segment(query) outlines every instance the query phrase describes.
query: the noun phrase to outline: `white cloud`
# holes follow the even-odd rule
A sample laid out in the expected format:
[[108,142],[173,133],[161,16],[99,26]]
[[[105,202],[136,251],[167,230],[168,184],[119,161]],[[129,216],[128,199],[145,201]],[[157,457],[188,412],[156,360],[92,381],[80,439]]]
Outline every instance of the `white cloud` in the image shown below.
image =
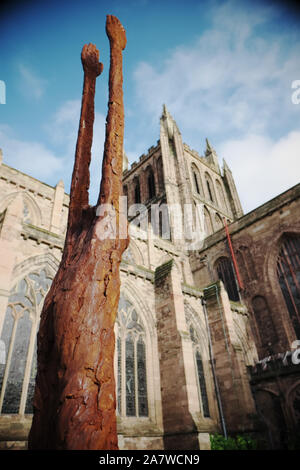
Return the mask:
[[54,143],[62,147],[65,153],[69,154],[75,151],[76,142],[78,130],[80,114],[80,107],[81,105],[80,100],[68,100],[60,105],[56,112],[52,115],[47,123],[44,127],[49,136]]
[[249,7],[249,11],[245,11],[245,4],[240,7],[239,2],[230,2],[216,7],[211,11],[212,23],[211,27],[203,32],[193,44],[181,46],[170,52],[167,58],[159,65],[154,65],[144,62],[139,63],[134,74],[137,97],[143,113],[148,113],[156,117],[161,113],[162,103],[166,103],[174,117],[179,121],[182,130],[204,132],[208,135],[229,132],[252,132],[259,133],[274,125],[274,117],[277,113],[283,121],[291,111],[291,82],[299,76],[300,61],[297,49],[300,45],[299,37],[295,37],[294,33],[272,33],[271,28],[267,34],[261,26],[269,27],[275,13],[270,7],[259,8]]
[[299,78],[300,64],[299,50],[300,44],[300,34],[291,28],[278,30],[278,23],[282,20],[273,6],[260,6],[232,1],[221,4],[216,4],[208,15],[212,20],[211,25],[199,35],[193,44],[180,46],[169,52],[164,61],[155,65],[145,62],[139,63],[134,74],[137,100],[147,126],[162,113],[162,103],[166,103],[182,133],[184,141],[201,153],[204,146],[204,138],[208,137],[216,149],[220,158],[225,158],[231,166],[245,211],[252,209],[299,182],[300,132],[292,132],[299,117],[300,107],[291,104],[292,82]]
[[[43,127],[49,137],[49,146],[46,142],[32,141],[19,139],[14,133],[13,129],[6,125],[0,125],[0,140],[3,153],[4,163],[45,182],[51,184],[55,184],[62,178],[65,184],[65,190],[69,192],[75,154],[80,113],[80,108],[81,104],[79,100],[71,100],[63,103],[56,112]],[[105,119],[103,115],[96,112],[95,115],[94,132],[92,150],[92,159],[90,167],[90,203],[95,204],[97,200],[100,186],[102,158],[103,154],[105,130]],[[56,145],[59,147],[59,155],[50,148]]]
[[[66,184],[66,190],[69,190],[75,154],[80,114],[81,104],[80,100],[68,100],[61,105],[49,121],[44,127],[54,143],[59,145],[64,150],[65,160],[64,177]],[[92,158],[90,168],[90,203],[95,204],[97,200],[100,186],[102,158],[103,154],[105,134],[105,118],[101,113],[95,112],[95,116],[92,151]]]
[[12,129],[8,126],[4,125],[0,125],[0,138],[4,162],[13,167],[38,179],[45,181],[52,179],[56,176],[58,180],[63,168],[63,159],[57,156],[42,143],[34,141],[19,140],[14,134]]
[[19,64],[18,68],[20,76],[20,88],[23,95],[30,98],[39,99],[43,96],[47,82],[46,80],[40,77],[31,69],[23,64]]
[[278,140],[274,140],[268,137],[261,135],[250,134],[240,139],[224,141],[219,147],[219,152],[225,159],[231,168],[241,200],[244,211],[247,212],[264,203],[293,186],[299,183],[300,167],[300,131],[292,131]]

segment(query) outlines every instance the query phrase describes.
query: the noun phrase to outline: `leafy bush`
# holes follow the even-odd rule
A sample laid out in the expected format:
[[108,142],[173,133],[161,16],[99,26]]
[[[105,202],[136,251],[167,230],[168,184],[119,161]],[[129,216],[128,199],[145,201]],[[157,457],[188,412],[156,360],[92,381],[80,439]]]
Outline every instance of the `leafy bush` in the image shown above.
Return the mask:
[[210,435],[211,449],[214,450],[257,450],[257,442],[248,435],[237,435],[236,437],[232,437],[228,436],[226,439],[223,435],[215,433],[217,434]]

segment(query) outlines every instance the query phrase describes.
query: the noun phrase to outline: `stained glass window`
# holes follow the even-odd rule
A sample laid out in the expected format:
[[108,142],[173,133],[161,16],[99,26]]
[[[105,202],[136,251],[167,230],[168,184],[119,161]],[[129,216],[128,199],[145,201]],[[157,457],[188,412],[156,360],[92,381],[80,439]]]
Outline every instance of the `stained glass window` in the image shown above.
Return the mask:
[[295,332],[298,338],[300,337],[300,235],[286,235],[283,239],[277,261],[277,273],[279,282],[288,310]]
[[42,271],[33,272],[26,276],[17,283],[13,289],[9,298],[8,305],[5,316],[1,338],[1,342],[5,359],[4,364],[0,363],[0,412],[9,414],[16,413],[31,413],[36,371],[36,344],[30,344],[36,341],[36,332],[38,328],[40,313],[45,296],[52,282],[52,278],[48,276],[45,269],[40,270]]
[[32,324],[29,318],[29,312],[25,311],[23,315],[19,319],[15,319],[15,323],[17,323],[11,360],[9,366],[9,370],[2,409],[2,413],[12,414],[13,413],[18,413],[19,409],[23,381],[29,344],[31,327]]
[[137,343],[137,362],[138,384],[138,398],[139,412],[139,416],[148,416],[148,408],[147,393],[146,370],[146,364],[145,345],[143,339],[140,337]]
[[[4,345],[5,354],[5,358],[7,362],[8,358],[8,354],[9,350],[10,340],[12,333],[14,322],[14,318],[11,312],[12,312],[12,307],[8,306],[5,317],[4,322],[1,339]],[[6,362],[5,361],[4,364],[0,364],[0,388],[2,389],[3,380],[4,378],[5,366]]]
[[198,385],[200,407],[202,411],[204,417],[210,417],[209,405],[207,391],[206,382],[202,359],[200,351],[200,337],[198,333],[194,323],[195,313],[187,302],[185,305],[185,316],[189,333],[193,348],[193,354],[194,356],[196,373]]
[[26,401],[25,414],[29,414],[33,413],[33,400],[35,385],[35,381],[37,370],[37,346],[35,341],[35,343],[34,352],[31,369],[29,381],[28,386],[27,397]]
[[136,416],[135,397],[135,365],[134,343],[131,335],[128,335],[126,339],[126,412],[127,416]]
[[[118,408],[118,413],[123,416],[138,416],[143,417],[148,416],[147,375],[146,362],[146,349],[144,337],[145,332],[143,324],[137,312],[132,304],[121,294],[119,303],[119,307],[117,321],[118,332],[117,341],[117,386]],[[122,357],[122,351],[125,352],[125,358]],[[124,409],[122,409],[122,403],[124,403]]]
[[117,366],[118,370],[117,379],[117,410],[120,415],[121,413],[121,362],[122,358],[121,345],[121,340],[119,336],[117,339]]
[[203,413],[204,417],[210,417],[207,392],[202,360],[201,356],[198,350],[196,352],[196,360],[198,376],[200,390],[201,394]]

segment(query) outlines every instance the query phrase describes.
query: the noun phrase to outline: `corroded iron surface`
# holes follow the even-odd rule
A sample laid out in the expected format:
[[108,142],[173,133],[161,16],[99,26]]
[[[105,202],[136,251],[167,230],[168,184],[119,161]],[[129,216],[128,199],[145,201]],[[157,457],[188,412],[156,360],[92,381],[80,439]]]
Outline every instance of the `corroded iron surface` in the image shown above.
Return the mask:
[[[115,381],[113,363],[115,342],[114,327],[120,292],[120,282],[119,267],[122,255],[128,244],[128,237],[121,238],[118,233],[113,238],[99,239],[99,227],[106,215],[97,216],[96,208],[88,205],[89,171],[93,133],[95,83],[103,68],[99,60],[99,53],[94,45],[84,45],[81,56],[84,73],[84,82],[80,122],[71,187],[67,234],[61,264],[44,303],[38,337],[38,368],[34,400],[34,416],[29,438],[29,449],[117,449]],[[106,30],[110,43],[109,98],[101,184],[98,204],[112,204],[117,213],[117,227],[119,216],[119,199],[122,189],[122,170],[124,119],[122,80],[122,52],[126,44],[125,31],[118,19],[107,15]]]

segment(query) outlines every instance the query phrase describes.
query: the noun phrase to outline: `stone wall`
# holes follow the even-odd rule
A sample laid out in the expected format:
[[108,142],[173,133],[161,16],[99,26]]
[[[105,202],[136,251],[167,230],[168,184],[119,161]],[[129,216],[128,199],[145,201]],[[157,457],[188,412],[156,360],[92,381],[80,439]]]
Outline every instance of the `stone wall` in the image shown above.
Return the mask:
[[[26,297],[31,289],[37,289],[34,295],[45,294],[58,267],[63,247],[67,216],[68,198],[60,182],[54,189],[3,164],[1,168],[0,190],[4,195],[2,211],[0,242],[2,266],[0,292],[2,296],[1,312],[2,332],[6,331],[5,315],[7,305],[13,305],[13,296],[17,294],[26,307]],[[161,368],[158,345],[158,336],[157,297],[154,284],[154,273],[156,268],[166,261],[173,259],[177,274],[177,287],[181,293],[182,301],[194,307],[194,318],[200,314],[199,292],[186,285],[193,283],[187,254],[168,240],[163,240],[158,237],[146,237],[139,228],[133,227],[131,235],[132,240],[121,264],[121,293],[132,303],[145,329],[147,372],[148,417],[129,417],[123,412],[118,414],[118,427],[120,448],[128,449],[139,448],[162,448],[166,445],[164,441],[163,408],[161,398]],[[22,394],[21,403],[13,414],[5,413],[0,416],[0,439],[2,448],[25,448],[31,417],[27,413],[26,394],[34,382],[32,375],[35,353],[35,335],[38,329],[39,317],[42,303],[38,302],[31,309],[30,322],[29,354],[25,350],[24,379],[21,383]],[[208,432],[219,429],[217,411],[208,359],[204,357],[207,387],[212,414],[211,418],[202,420],[194,359],[191,356],[183,365],[189,368],[189,401],[187,405],[194,415],[196,446],[203,448],[209,448]],[[186,347],[190,348],[188,331],[184,330]],[[179,314],[185,322],[184,307]],[[5,352],[7,357],[10,362],[13,356],[8,357],[8,347]],[[5,401],[4,388],[0,403]],[[11,193],[11,187],[17,190]],[[9,380],[8,373],[4,379]],[[116,335],[119,328],[116,324]]]
[[[283,233],[300,233],[299,210],[300,185],[295,187],[243,217],[232,174],[227,166],[221,174],[215,152],[207,141],[206,155],[202,157],[183,143],[176,123],[165,108],[161,119],[160,140],[124,173],[124,187],[129,199],[129,205],[134,202],[135,177],[140,180],[140,199],[150,210],[150,204],[193,204],[197,202],[204,204],[209,214],[212,234],[206,238],[203,248],[190,252],[185,239],[164,239],[154,234],[150,224],[140,228],[130,223],[131,241],[121,264],[121,293],[125,307],[116,324],[116,338],[122,334],[123,373],[125,369],[125,336],[129,330],[142,339],[145,349],[147,396],[147,415],[127,416],[125,378],[121,379],[122,394],[118,416],[119,446],[124,449],[145,448],[209,448],[209,432],[221,431],[220,404],[229,432],[240,432],[254,430],[256,410],[246,369],[268,353],[265,336],[270,335],[272,352],[287,350],[296,336],[276,275],[276,261]],[[0,416],[0,438],[2,448],[24,446],[31,418],[26,411],[26,394],[34,385],[33,369],[35,350],[35,338],[43,298],[60,262],[66,228],[69,198],[61,182],[51,187],[2,163],[0,167],[0,267],[0,334],[8,332],[11,319],[23,316],[17,306],[21,298],[25,308],[30,297],[31,305],[27,320],[31,326],[27,359],[24,369],[23,392],[16,414],[5,413]],[[224,229],[219,225],[224,217],[227,221],[244,286],[238,303],[231,301],[222,283],[218,282],[214,263],[222,256],[230,258]],[[261,308],[261,325],[253,313],[253,298],[265,298],[267,307]],[[198,190],[192,170],[194,164],[199,170]],[[2,379],[8,383],[10,374],[3,372],[5,364],[0,364]],[[118,380],[119,355],[115,354],[116,384]],[[8,346],[5,352],[10,362],[13,355]],[[170,217],[171,236],[174,230],[174,220]],[[148,182],[152,167],[154,182]],[[207,313],[202,304],[203,297],[206,301]],[[4,404],[4,387],[0,404]],[[221,391],[218,398],[216,383]]]
[[261,433],[267,444],[271,449],[281,449],[292,448],[299,443],[300,435],[300,367],[298,354],[293,358],[295,351],[285,351],[285,352],[265,357],[249,369],[250,382],[252,389],[261,426]]
[[[228,226],[241,277],[245,287],[240,293],[242,301],[250,313],[250,319],[251,327],[260,358],[268,354],[280,352],[289,348],[293,340],[297,339],[277,278],[276,265],[281,241],[284,234],[300,234],[299,208],[300,204],[300,184],[263,205]],[[214,234],[205,241],[204,247],[201,251],[191,254],[191,265],[196,286],[202,286],[217,280],[217,275],[214,267],[217,260],[222,256],[231,258],[226,239],[225,231],[223,230]],[[266,307],[262,309],[264,316],[259,324],[254,314],[253,301],[257,296],[265,299]],[[261,325],[268,325],[266,332],[262,331]],[[265,334],[269,334],[268,345],[265,340]]]

